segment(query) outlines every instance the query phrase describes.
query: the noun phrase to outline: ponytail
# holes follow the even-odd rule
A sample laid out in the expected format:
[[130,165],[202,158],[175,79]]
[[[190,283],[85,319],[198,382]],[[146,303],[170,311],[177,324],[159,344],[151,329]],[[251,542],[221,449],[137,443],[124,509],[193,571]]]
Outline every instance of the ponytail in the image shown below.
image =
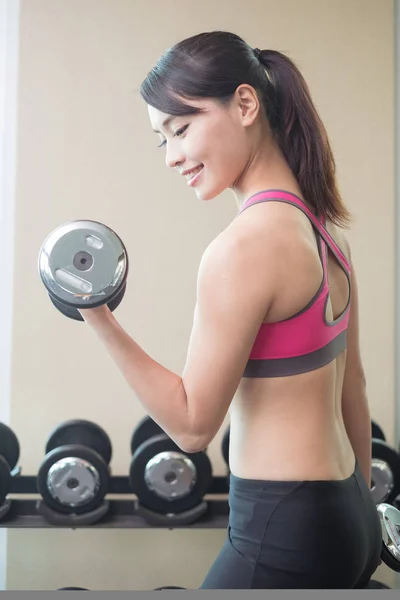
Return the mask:
[[309,88],[299,70],[289,58],[276,50],[257,50],[256,56],[265,68],[269,83],[264,90],[265,107],[272,130],[287,161],[298,182],[303,195],[318,217],[325,217],[340,226],[346,226],[350,223],[351,217],[340,196],[336,181],[335,162],[326,130],[311,99]]

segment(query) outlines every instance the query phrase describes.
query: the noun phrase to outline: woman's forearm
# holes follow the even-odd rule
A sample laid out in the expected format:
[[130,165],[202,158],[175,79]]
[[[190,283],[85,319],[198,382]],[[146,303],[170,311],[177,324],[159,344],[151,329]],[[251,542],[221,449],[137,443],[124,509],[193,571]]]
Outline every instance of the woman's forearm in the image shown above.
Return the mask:
[[104,345],[108,353],[147,412],[174,441],[182,447],[190,444],[191,435],[186,394],[181,377],[161,365],[150,357],[125,331],[116,320],[111,312],[100,311],[96,314],[96,308],[89,311],[81,311],[84,317]]

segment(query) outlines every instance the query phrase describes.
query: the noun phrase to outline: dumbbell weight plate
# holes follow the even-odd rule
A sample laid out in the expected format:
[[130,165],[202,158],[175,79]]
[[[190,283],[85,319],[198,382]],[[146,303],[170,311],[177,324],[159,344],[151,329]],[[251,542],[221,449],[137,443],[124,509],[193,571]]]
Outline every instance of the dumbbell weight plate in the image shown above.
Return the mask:
[[97,424],[87,420],[77,419],[73,419],[62,423],[53,430],[48,439],[45,450],[46,454],[58,447],[68,445],[79,445],[86,446],[96,451],[104,460],[109,465],[112,455],[112,448],[110,439],[106,432]]
[[17,437],[10,427],[5,424],[0,422],[0,453],[6,460],[10,468],[11,472],[17,464],[19,459],[20,451],[20,446]]
[[152,437],[160,435],[167,435],[159,425],[149,416],[145,416],[144,418],[140,420],[137,426],[136,426],[132,435],[130,447],[131,449],[132,456],[136,450],[142,443],[146,441]]
[[73,445],[66,445],[54,449],[47,454],[39,469],[37,479],[37,487],[46,505],[58,512],[68,514],[82,514],[93,510],[99,506],[108,490],[109,484],[109,469],[101,456],[94,450],[85,446]]
[[230,433],[230,427],[228,426],[223,436],[222,441],[221,447],[222,455],[227,466],[229,467],[229,453]]
[[185,454],[167,435],[160,435],[151,438],[139,446],[133,455],[129,475],[131,487],[143,506],[162,514],[177,514],[191,509],[198,505],[209,488],[212,477],[212,472],[210,460],[205,452]]
[[[50,299],[54,305],[61,313],[70,318],[79,321],[84,321],[83,317],[77,309],[66,304],[61,302],[54,297],[49,294]],[[122,300],[124,296],[126,289],[126,283],[118,293],[111,301],[107,302],[109,309],[113,312],[118,306]]]
[[377,508],[380,520],[382,533],[382,548],[381,557],[383,561],[388,567],[397,572],[400,572],[400,511],[394,507],[387,503],[381,503]]
[[128,269],[128,256],[124,245],[119,237],[112,229],[101,223],[87,220],[69,222],[59,226],[46,238],[39,252],[38,267],[41,279],[54,305],[65,315],[77,320],[84,320],[76,309],[87,309],[107,303],[111,310],[115,309],[124,296]]
[[386,442],[386,438],[381,428],[375,421],[371,420],[371,430],[372,438],[375,439],[380,439]]
[[376,439],[372,439],[372,465],[371,480],[372,478],[371,493],[376,504],[383,502],[391,502],[398,494],[400,483],[400,458],[396,451],[383,441]]
[[387,462],[381,459],[373,458],[371,462],[371,492],[374,502],[378,504],[387,500],[392,492],[394,483],[393,478],[393,474]]
[[10,468],[5,458],[0,454],[0,506],[2,505],[6,497],[10,490],[11,483],[11,479]]

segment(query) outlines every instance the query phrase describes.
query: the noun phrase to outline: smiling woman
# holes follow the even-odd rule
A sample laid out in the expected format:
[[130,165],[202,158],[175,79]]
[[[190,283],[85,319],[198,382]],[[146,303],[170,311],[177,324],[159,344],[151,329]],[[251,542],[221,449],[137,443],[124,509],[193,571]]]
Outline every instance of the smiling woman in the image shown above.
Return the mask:
[[206,248],[199,268],[196,306],[185,366],[181,377],[158,364],[123,330],[107,306],[81,311],[85,320],[94,328],[149,415],[184,450],[195,453],[209,445],[230,411],[230,519],[225,545],[204,581],[202,588],[358,588],[366,585],[380,562],[381,538],[380,522],[369,487],[371,472],[371,424],[359,345],[357,284],[348,243],[342,229],[351,220],[336,185],[335,164],[326,131],[313,103],[306,83],[293,61],[278,51],[253,49],[234,33],[217,31],[196,35],[167,50],[140,86],[153,130],[160,136],[167,166],[182,174],[200,199],[208,201],[231,188],[240,207],[235,220]]
[[[237,169],[244,166],[238,160],[231,164],[232,158],[237,158],[245,139],[236,126],[233,98],[239,88],[251,87],[260,111],[268,122],[270,132],[278,143],[304,194],[315,207],[317,213],[323,214],[338,224],[348,224],[350,216],[340,197],[336,185],[334,160],[325,129],[312,102],[307,85],[294,63],[286,56],[276,51],[253,49],[238,36],[228,32],[210,32],[191,37],[180,42],[166,52],[147,76],[141,87],[141,95],[147,103],[153,128],[158,133],[167,130],[171,135],[169,143],[187,133],[188,127],[195,123],[195,131],[190,131],[190,135],[196,139],[188,149],[201,154],[212,146],[214,156],[224,163],[225,182],[220,181],[220,190],[215,190],[214,195],[233,186]],[[166,163],[175,167],[179,160],[172,149]],[[240,154],[242,162],[247,158],[246,146]],[[253,123],[253,115],[249,115],[249,125]],[[269,132],[261,130],[261,139]],[[168,143],[164,138],[162,146]]]

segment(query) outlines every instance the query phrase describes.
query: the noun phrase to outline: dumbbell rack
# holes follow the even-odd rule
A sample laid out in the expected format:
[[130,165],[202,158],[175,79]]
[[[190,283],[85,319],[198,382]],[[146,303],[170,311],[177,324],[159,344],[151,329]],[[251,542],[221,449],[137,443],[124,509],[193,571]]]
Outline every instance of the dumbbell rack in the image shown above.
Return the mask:
[[[103,516],[93,524],[85,522],[85,515],[61,515],[53,513],[44,506],[37,491],[36,476],[25,476],[17,473],[12,478],[11,489],[6,501],[9,505],[9,509],[6,515],[0,519],[0,528],[75,528],[86,527],[108,529],[144,528],[155,527],[172,529],[179,528],[226,528],[228,523],[229,507],[227,499],[216,499],[211,496],[228,494],[228,477],[214,476],[207,494],[204,499],[207,506],[205,513],[197,520],[188,524],[180,522],[179,515],[157,520],[149,518],[143,512],[131,490],[128,477],[124,476],[111,476],[109,490],[100,509],[104,512]],[[23,498],[34,494],[35,498]],[[129,498],[120,498],[120,496],[129,496]]]

